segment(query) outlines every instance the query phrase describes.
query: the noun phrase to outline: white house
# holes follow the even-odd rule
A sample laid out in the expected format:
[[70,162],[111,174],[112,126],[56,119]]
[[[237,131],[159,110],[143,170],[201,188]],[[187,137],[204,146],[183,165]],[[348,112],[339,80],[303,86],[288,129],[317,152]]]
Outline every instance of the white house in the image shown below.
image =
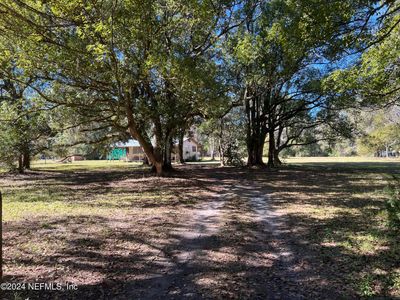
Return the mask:
[[[145,159],[145,155],[143,150],[137,140],[130,139],[126,142],[121,142],[117,143],[113,146],[113,150],[108,154],[107,158],[113,160],[139,161],[143,161]],[[185,138],[183,142],[183,154],[184,160],[197,160],[201,158],[200,151],[200,146],[198,142],[193,138]],[[176,161],[178,157],[178,144],[175,142],[172,155],[172,160]]]
[[[200,159],[201,155],[200,154],[200,148],[201,148],[198,142],[193,138],[185,138],[183,142],[183,156],[184,160],[192,160],[190,159],[196,160]],[[177,156],[177,152],[178,153],[177,149],[178,145],[176,143],[174,152],[175,152]]]

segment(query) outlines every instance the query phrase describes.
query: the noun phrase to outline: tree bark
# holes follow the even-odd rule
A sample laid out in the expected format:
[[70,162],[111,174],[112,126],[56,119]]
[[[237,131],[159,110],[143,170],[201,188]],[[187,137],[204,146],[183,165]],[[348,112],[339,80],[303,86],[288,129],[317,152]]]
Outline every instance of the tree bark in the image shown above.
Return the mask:
[[258,135],[253,135],[249,137],[247,137],[247,144],[248,158],[247,165],[250,166],[265,166],[265,164],[263,161],[263,152],[265,139],[266,135],[262,133]]
[[274,130],[270,130],[269,135],[269,143],[268,154],[268,158],[267,167],[272,168],[276,166],[275,159],[276,156],[275,151],[276,151],[275,144]]
[[179,162],[182,164],[184,164],[185,163],[183,149],[184,132],[185,131],[182,131],[179,136],[178,149]]
[[23,154],[20,154],[18,158],[18,173],[22,174],[23,172],[24,174],[23,158]]
[[266,136],[265,125],[262,119],[263,107],[262,102],[259,96],[255,96],[249,97],[251,94],[251,90],[247,88],[246,89],[244,98],[246,115],[247,119],[247,125],[246,140],[248,157],[247,166],[260,166],[262,167],[266,165],[263,161],[263,154],[264,144]]
[[277,149],[275,149],[274,154],[274,162],[275,166],[281,166],[282,164],[282,162],[279,157],[279,150]]
[[143,164],[146,165],[150,166],[150,163],[148,158],[147,155],[144,155]]
[[214,139],[212,136],[210,139],[210,147],[211,161],[214,161],[215,159],[215,146]]
[[165,171],[169,171],[173,169],[172,164],[172,152],[173,142],[172,138],[167,138],[167,139],[164,144],[164,149],[163,154],[164,158],[163,165],[163,170]]
[[[138,141],[144,152],[152,165],[154,170],[158,176],[164,176],[164,168],[163,170],[164,165],[162,149],[158,146],[154,147],[153,146],[148,138],[147,139],[138,128],[133,117],[133,112],[131,107],[129,101],[127,101],[126,106],[126,113],[128,121],[128,128],[131,135],[134,138]],[[155,137],[159,139],[159,135]]]
[[282,135],[284,128],[283,126],[278,126],[277,137],[275,143],[274,158],[274,162],[276,166],[278,166],[282,165],[282,162],[279,157],[279,153],[283,150],[283,147],[281,145],[282,139]]
[[132,137],[136,139],[139,143],[147,157],[152,165],[154,170],[158,176],[162,176],[163,174],[163,160],[162,151],[156,147],[156,148],[153,147],[150,141],[147,141],[139,132],[134,125],[130,125],[129,128]]
[[30,169],[31,163],[31,159],[30,154],[28,149],[26,149],[23,154],[23,168],[26,169]]
[[225,161],[224,150],[222,144],[221,137],[219,140],[219,148],[220,162],[220,166],[225,166]]

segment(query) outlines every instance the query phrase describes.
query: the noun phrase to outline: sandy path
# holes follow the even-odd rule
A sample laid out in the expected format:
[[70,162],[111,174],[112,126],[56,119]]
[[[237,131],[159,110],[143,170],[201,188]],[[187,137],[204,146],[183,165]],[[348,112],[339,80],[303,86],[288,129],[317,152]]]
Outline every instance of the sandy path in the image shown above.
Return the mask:
[[[175,249],[169,251],[165,264],[169,267],[161,274],[157,274],[149,280],[149,284],[143,291],[138,299],[180,299],[184,298],[191,299],[203,299],[208,297],[197,292],[194,284],[192,276],[201,272],[201,265],[205,250],[215,235],[217,235],[222,227],[222,212],[225,201],[225,195],[215,195],[212,201],[204,203],[191,210],[186,223],[184,226],[178,227],[171,233],[176,239]],[[166,257],[160,257],[161,260]]]
[[[214,267],[207,263],[213,251],[219,251],[219,245],[214,241],[218,238],[223,238],[223,232],[237,208],[225,205],[230,202],[230,197],[236,197],[248,207],[247,211],[242,211],[241,216],[251,219],[258,227],[247,236],[247,232],[237,232],[244,240],[253,235],[256,242],[247,243],[250,248],[239,254],[240,268],[251,274],[252,270],[251,264],[255,264],[259,268],[270,271],[265,276],[261,274],[249,275],[250,284],[257,285],[258,293],[265,299],[306,299],[306,293],[301,286],[302,282],[296,270],[301,259],[295,250],[291,248],[288,238],[288,229],[283,215],[271,207],[271,200],[263,189],[251,183],[235,185],[224,193],[215,196],[212,201],[204,203],[190,210],[187,222],[184,226],[177,227],[172,234],[176,238],[175,248],[168,253],[169,267],[163,274],[156,275],[149,281],[149,285],[144,289],[140,299],[196,299],[213,298],[209,295],[203,294],[195,280],[205,274],[215,277],[219,276],[211,271]],[[221,264],[223,271],[230,272],[228,265]],[[239,245],[232,244],[227,246],[238,251]],[[239,278],[238,284],[241,285],[243,279]],[[218,268],[218,261],[214,266]]]
[[237,194],[245,199],[248,203],[254,215],[255,220],[262,225],[263,230],[258,232],[257,235],[262,244],[273,246],[268,248],[268,255],[273,258],[274,264],[271,270],[271,276],[268,283],[270,290],[274,292],[268,295],[268,299],[307,299],[307,292],[302,289],[302,278],[296,270],[301,263],[302,259],[300,254],[291,246],[290,235],[290,228],[288,228],[285,217],[282,213],[272,208],[271,199],[264,189],[251,183],[241,185],[237,185],[236,190]]

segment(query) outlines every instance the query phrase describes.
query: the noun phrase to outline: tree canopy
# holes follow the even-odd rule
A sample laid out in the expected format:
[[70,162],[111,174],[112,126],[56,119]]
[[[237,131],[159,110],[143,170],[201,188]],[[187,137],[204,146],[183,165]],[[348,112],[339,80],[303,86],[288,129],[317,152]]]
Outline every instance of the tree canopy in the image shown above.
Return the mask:
[[[265,1],[242,0],[236,1],[131,0],[125,1],[111,0],[90,2],[74,1],[5,0],[0,3],[1,71],[3,90],[7,90],[7,82],[28,87],[29,93],[24,100],[42,103],[44,111],[57,110],[57,115],[66,121],[64,125],[90,133],[91,142],[103,142],[132,137],[138,140],[146,155],[158,174],[171,167],[171,154],[173,141],[185,132],[195,117],[241,119],[233,125],[243,124],[247,150],[249,165],[263,165],[264,142],[268,139],[268,165],[273,166],[279,164],[279,154],[283,149],[295,145],[307,144],[348,133],[347,121],[339,110],[359,101],[363,106],[373,103],[387,104],[398,101],[399,27],[399,1],[348,0],[344,1],[277,0]],[[3,111],[15,110],[2,103]],[[230,109],[242,106],[229,115]]]

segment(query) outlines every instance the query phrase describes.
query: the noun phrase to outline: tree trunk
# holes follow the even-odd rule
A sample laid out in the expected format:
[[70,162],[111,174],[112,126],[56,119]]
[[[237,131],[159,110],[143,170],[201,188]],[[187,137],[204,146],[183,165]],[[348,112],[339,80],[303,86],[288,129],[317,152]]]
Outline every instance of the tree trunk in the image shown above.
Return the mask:
[[162,151],[157,147],[153,147],[153,146],[150,141],[147,141],[138,131],[133,125],[129,126],[129,130],[131,134],[131,136],[137,140],[142,148],[157,175],[162,177],[163,173],[163,164],[164,166]]
[[183,149],[184,132],[185,131],[182,131],[179,136],[178,149],[179,162],[182,164],[184,164],[185,163]]
[[270,130],[269,135],[269,143],[268,156],[268,160],[267,167],[272,168],[276,166],[275,159],[276,155],[275,154],[276,149],[275,146],[274,130]]
[[247,127],[246,138],[248,158],[247,165],[250,166],[265,166],[265,163],[263,161],[263,153],[264,145],[266,134],[263,121],[261,116],[262,114],[262,103],[260,98],[254,95],[249,98],[250,92],[246,87],[245,96],[245,108],[247,120]]
[[248,142],[247,143],[248,158],[247,165],[250,166],[265,166],[265,164],[263,161],[263,153],[265,138],[265,134],[262,133],[258,135],[259,136],[254,135],[247,138]]
[[223,148],[221,139],[219,139],[219,150],[220,160],[220,164],[221,166],[225,166],[225,161],[224,150]]
[[214,139],[212,136],[210,139],[210,147],[211,161],[214,161],[215,159],[215,150]]
[[[128,121],[128,128],[131,135],[134,138],[138,141],[144,152],[152,165],[154,170],[158,176],[163,176],[164,172],[163,167],[164,165],[162,149],[158,146],[154,147],[151,142],[138,128],[133,117],[133,111],[130,105],[129,100],[126,103],[126,114]],[[159,136],[155,138],[161,138]]]
[[25,150],[23,154],[23,168],[26,169],[30,169],[31,161],[29,150]]
[[282,165],[282,162],[279,157],[279,150],[277,149],[275,149],[274,154],[274,162],[275,166],[279,166]]
[[281,147],[282,135],[284,128],[281,124],[279,127],[278,125],[277,137],[275,142],[274,159],[276,166],[278,166],[282,165],[282,162],[279,157],[279,154],[283,149],[282,145]]
[[223,138],[223,119],[221,119],[220,122],[220,127],[218,143],[219,143],[219,148],[220,162],[220,166],[225,166],[226,162],[225,161],[225,155],[224,151],[225,151],[223,144],[224,143]]
[[155,171],[158,176],[163,176],[164,174],[163,164],[159,162],[156,162],[153,166],[154,171]]
[[23,158],[23,154],[20,154],[18,158],[18,171],[20,174],[24,173]]
[[143,164],[146,165],[150,166],[150,163],[148,158],[147,155],[144,155]]
[[163,166],[163,170],[165,171],[169,171],[173,169],[172,164],[172,152],[173,142],[172,138],[169,138],[165,141],[164,146],[164,151],[163,155],[164,157]]

